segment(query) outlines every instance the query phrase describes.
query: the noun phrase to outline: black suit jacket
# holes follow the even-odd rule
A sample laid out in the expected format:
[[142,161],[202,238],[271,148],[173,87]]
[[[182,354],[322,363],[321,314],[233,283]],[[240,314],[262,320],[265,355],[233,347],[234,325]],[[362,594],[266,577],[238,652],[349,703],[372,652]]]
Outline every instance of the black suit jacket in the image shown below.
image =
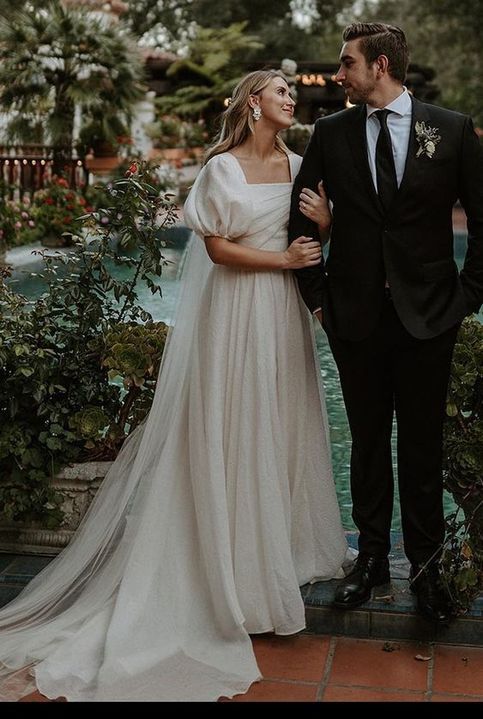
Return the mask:
[[[394,305],[403,324],[414,337],[422,339],[436,336],[461,321],[464,316],[478,310],[483,300],[483,153],[470,118],[458,113],[426,104],[412,98],[413,107],[409,146],[403,178],[393,204],[385,215],[375,189],[368,162],[366,132],[366,106],[359,106],[345,110],[317,121],[299,173],[294,183],[289,229],[289,242],[301,235],[317,237],[317,227],[298,211],[299,195],[303,186],[316,190],[318,181],[322,178],[328,198],[333,202],[333,221],[327,263],[296,271],[300,292],[310,310],[323,307],[324,325],[342,339],[356,340],[366,338],[377,324],[381,312],[386,278],[390,284]],[[452,208],[458,198],[468,216],[468,247],[463,270],[459,274],[453,258]],[[437,130],[441,138],[432,157],[422,154],[416,158],[419,145],[416,139],[415,124],[418,120]]]

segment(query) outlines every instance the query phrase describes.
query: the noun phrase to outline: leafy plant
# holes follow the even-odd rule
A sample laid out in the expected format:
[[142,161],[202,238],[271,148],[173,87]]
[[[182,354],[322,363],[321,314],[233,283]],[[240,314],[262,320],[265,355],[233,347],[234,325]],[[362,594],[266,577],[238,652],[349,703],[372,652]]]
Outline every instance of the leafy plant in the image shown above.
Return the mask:
[[444,475],[445,487],[453,496],[457,509],[447,517],[447,536],[442,561],[445,581],[456,604],[462,609],[467,609],[483,585],[483,327],[477,319],[469,318],[464,321],[459,333],[454,352],[451,376],[447,402],[444,442]]
[[153,140],[154,147],[161,148],[170,148],[181,147],[186,148],[203,146],[208,141],[208,134],[203,120],[201,119],[196,122],[185,120],[178,116],[172,115],[164,115],[155,122],[151,123],[146,126],[146,132]]
[[231,94],[233,88],[243,72],[243,65],[247,50],[262,47],[256,37],[245,33],[246,22],[238,22],[223,28],[211,29],[198,27],[196,37],[189,42],[187,57],[174,62],[167,71],[167,76],[173,78],[180,87],[171,95],[165,95],[157,99],[157,105],[161,114],[173,114],[196,120],[201,116],[209,124],[223,109],[224,99]]
[[[73,461],[91,458],[113,458],[127,435],[145,415],[149,407],[167,327],[152,322],[151,315],[138,305],[138,282],[146,283],[153,293],[162,293],[158,279],[165,264],[159,230],[175,223],[176,211],[170,197],[161,195],[146,180],[150,172],[133,164],[125,177],[111,183],[108,206],[84,218],[91,236],[76,239],[76,253],[41,252],[45,268],[41,274],[47,291],[35,301],[30,301],[13,290],[5,270],[0,279],[0,472],[0,511],[13,520],[38,519],[52,527],[60,521],[59,498],[50,485],[50,480],[61,466]],[[139,253],[137,257],[119,256],[114,239],[121,245],[134,243]],[[128,272],[128,279],[119,280],[111,273],[114,265],[122,265]],[[123,380],[125,389],[114,378],[114,372]],[[136,360],[131,351],[133,341],[135,337]]]
[[[66,178],[54,176],[49,184],[44,188],[34,193],[31,206],[31,211],[36,227],[30,231],[30,241],[43,241],[52,236],[55,244],[70,244],[72,236],[79,235],[82,229],[82,222],[80,218],[84,215],[86,211],[90,212],[92,208],[88,205],[84,196],[74,189],[70,188]],[[66,232],[67,239],[62,239]]]
[[4,247],[4,251],[12,247],[28,243],[33,241],[36,224],[32,212],[30,201],[18,202],[9,199],[4,195],[0,194],[0,247]]

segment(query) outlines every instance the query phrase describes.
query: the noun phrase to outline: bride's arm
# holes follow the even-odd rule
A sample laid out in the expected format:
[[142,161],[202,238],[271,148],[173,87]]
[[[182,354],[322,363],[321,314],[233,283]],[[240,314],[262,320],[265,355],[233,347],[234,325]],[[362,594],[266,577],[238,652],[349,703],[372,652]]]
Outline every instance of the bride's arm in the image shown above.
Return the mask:
[[321,260],[321,247],[319,242],[303,236],[299,237],[285,251],[275,251],[261,250],[240,245],[223,237],[213,236],[205,236],[205,242],[208,253],[213,263],[235,268],[259,271],[276,270],[290,270],[313,266],[319,264]]

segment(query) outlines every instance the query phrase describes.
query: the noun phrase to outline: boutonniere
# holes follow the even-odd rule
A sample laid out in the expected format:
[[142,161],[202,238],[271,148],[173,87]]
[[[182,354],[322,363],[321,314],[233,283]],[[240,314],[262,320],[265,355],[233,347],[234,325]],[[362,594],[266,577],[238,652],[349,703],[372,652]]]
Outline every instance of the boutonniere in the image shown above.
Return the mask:
[[440,141],[442,137],[438,134],[438,128],[433,128],[426,125],[424,121],[417,122],[415,124],[416,137],[419,147],[415,157],[419,157],[423,154],[429,158],[433,157],[437,145]]

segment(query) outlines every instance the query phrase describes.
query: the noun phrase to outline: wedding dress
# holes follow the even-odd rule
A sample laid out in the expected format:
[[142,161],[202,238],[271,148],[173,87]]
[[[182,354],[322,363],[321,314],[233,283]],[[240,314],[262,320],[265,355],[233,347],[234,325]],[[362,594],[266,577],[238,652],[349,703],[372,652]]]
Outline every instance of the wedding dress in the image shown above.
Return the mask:
[[[339,514],[331,471],[329,437],[310,317],[299,296],[292,272],[238,270],[212,264],[199,237],[191,241],[176,321],[166,347],[153,406],[147,421],[130,436],[109,472],[71,544],[38,575],[15,600],[0,611],[0,661],[4,664],[3,697],[5,701],[26,691],[21,668],[30,666],[37,688],[47,697],[81,701],[134,700],[213,700],[245,691],[260,675],[248,634],[266,632],[289,635],[305,628],[304,606],[298,587],[306,582],[338,576],[349,554]],[[219,235],[245,246],[282,251],[286,246],[291,183],[249,185],[235,156],[225,153],[212,158],[201,171],[185,204],[185,222],[198,236]],[[290,155],[292,178],[302,158]]]

